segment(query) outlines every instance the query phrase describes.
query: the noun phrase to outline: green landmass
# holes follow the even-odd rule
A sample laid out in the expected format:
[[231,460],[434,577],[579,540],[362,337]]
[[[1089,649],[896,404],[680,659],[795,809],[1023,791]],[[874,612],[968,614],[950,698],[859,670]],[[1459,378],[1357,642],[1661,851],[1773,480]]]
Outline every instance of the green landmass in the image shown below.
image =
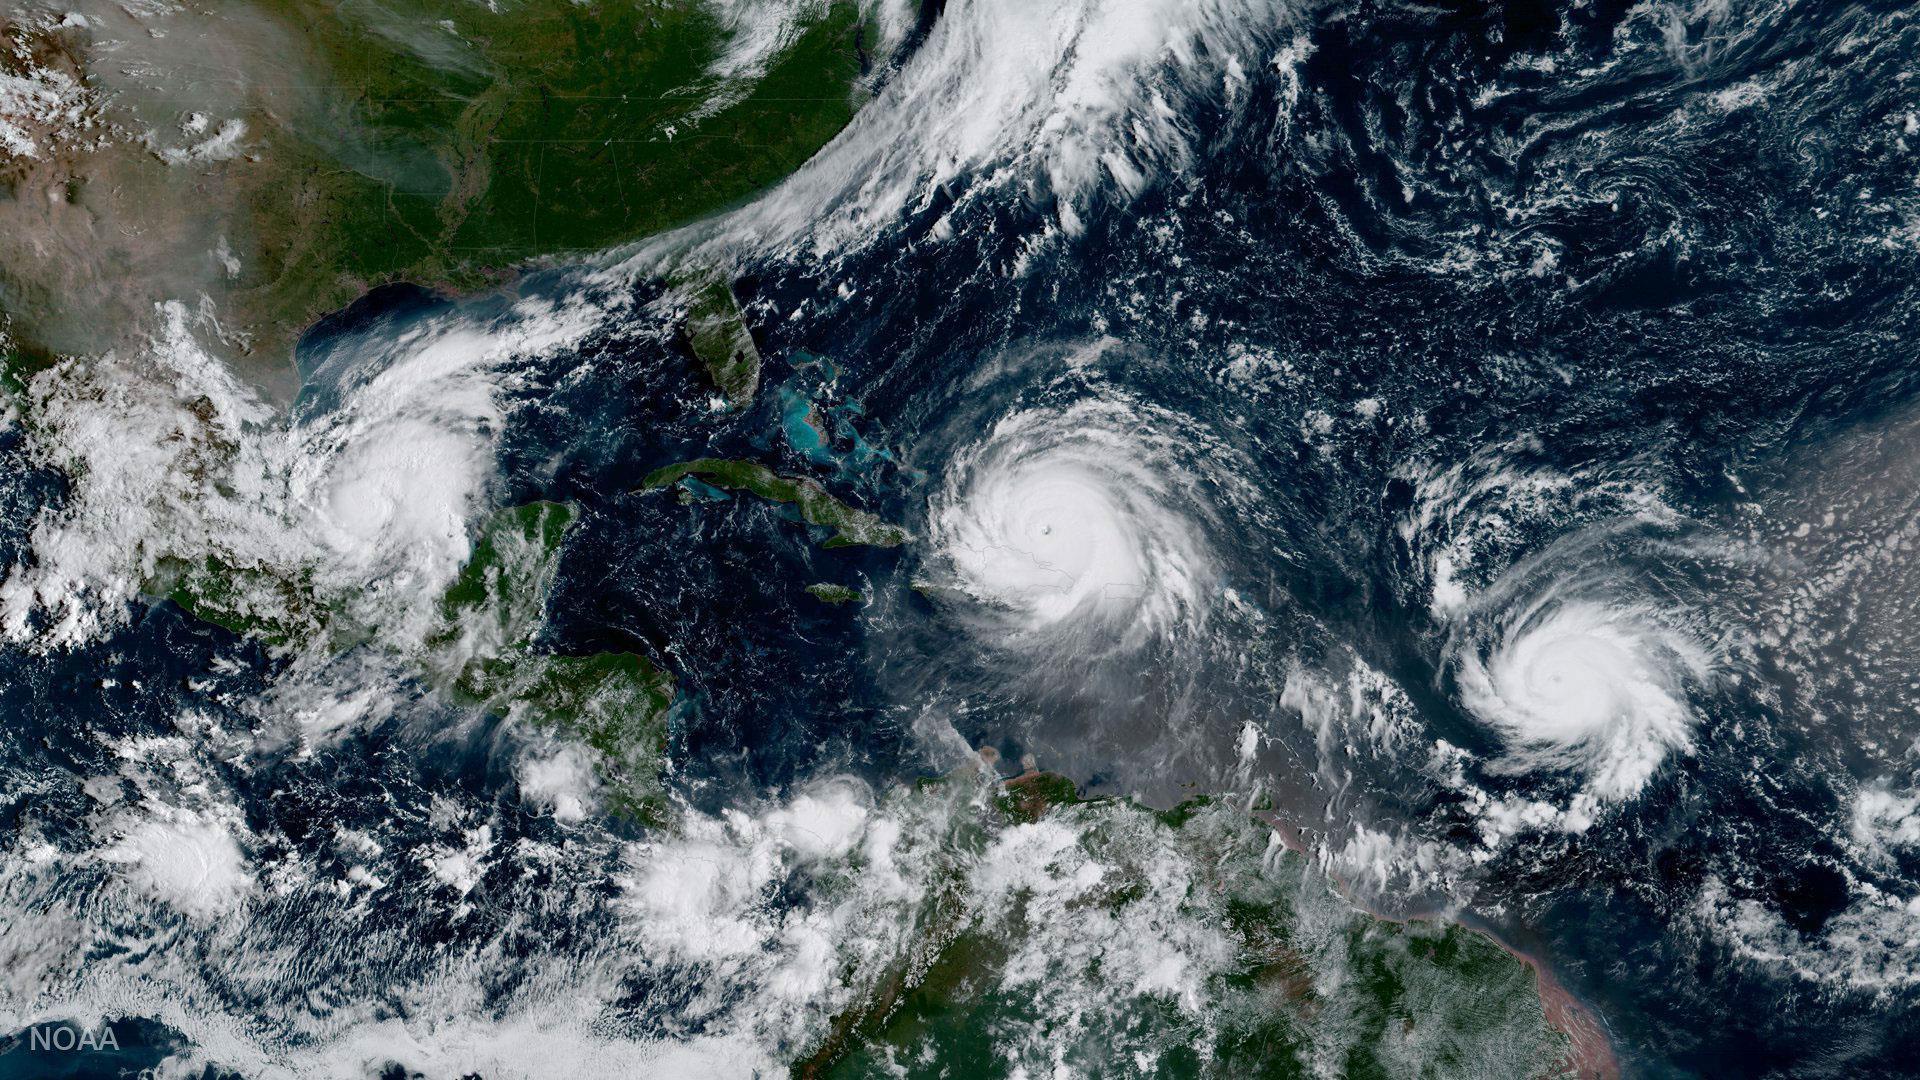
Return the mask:
[[723,281],[709,281],[691,286],[685,328],[688,345],[733,410],[742,409],[751,404],[759,384],[761,359],[730,287]]
[[[251,208],[274,257],[271,290],[298,304],[315,255],[338,271],[341,293],[392,279],[467,288],[532,257],[601,249],[698,219],[744,198],[794,170],[847,123],[858,106],[862,39],[853,4],[828,4],[741,98],[708,116],[697,115],[719,89],[704,72],[725,46],[724,28],[709,7],[689,0],[646,0],[631,4],[587,4],[558,0],[483,6],[459,0],[413,0],[376,7],[326,0],[271,0],[271,5],[306,26],[324,67],[339,79],[335,109],[363,145],[345,145],[323,126],[296,126],[288,132],[283,168],[302,196],[262,188]],[[757,380],[730,360],[720,385],[734,401]]]
[[484,523],[468,562],[442,598],[443,628],[430,640],[430,663],[456,699],[581,742],[594,751],[611,809],[654,825],[666,820],[668,805],[662,783],[668,716],[675,698],[675,680],[643,656],[624,652],[565,657],[542,650],[536,642],[565,534],[575,515],[565,503],[537,502],[500,510]]
[[[666,819],[668,805],[662,782],[669,715],[675,699],[675,680],[644,656],[620,651],[574,656],[551,653],[538,642],[564,536],[576,517],[567,504],[542,501],[501,509],[482,522],[466,564],[439,599],[439,627],[429,636],[420,661],[430,683],[458,704],[491,712],[576,741],[594,751],[610,810],[656,824]],[[344,627],[340,604],[321,597],[308,574],[235,564],[210,555],[196,562],[163,557],[146,592],[173,601],[194,617],[275,647],[341,650],[370,636]]]
[[1077,786],[1070,779],[1055,773],[1033,772],[1003,781],[995,800],[996,809],[1007,819],[1020,823],[1031,823],[1038,820],[1054,807],[1072,805],[1081,801]]
[[895,548],[911,538],[906,531],[864,511],[849,506],[829,494],[821,485],[810,479],[781,476],[765,466],[751,461],[727,459],[701,459],[658,468],[643,479],[642,489],[667,488],[687,477],[696,477],[719,489],[743,490],[775,502],[794,505],[807,523],[836,531],[825,543],[827,547],[862,545]]
[[578,657],[518,650],[483,662],[464,670],[458,697],[487,710],[582,743],[594,751],[609,810],[654,825],[666,823],[670,814],[662,780],[669,714],[675,698],[675,680],[644,657],[630,653],[603,653]]
[[538,629],[563,537],[575,518],[573,508],[563,503],[539,501],[500,510],[482,524],[466,564],[441,598],[441,611],[450,629],[458,625],[470,634],[480,629],[475,620],[483,621],[500,644],[521,644]]
[[[1243,812],[1216,802],[1194,802],[1183,816],[1156,814],[1120,799],[1081,800],[1069,780],[1041,772],[1007,780],[994,803],[999,820],[980,839],[954,838],[979,854],[960,857],[950,884],[928,898],[910,947],[793,1067],[795,1077],[1004,1077],[1063,1069],[1075,1074],[1169,1077],[1539,1077],[1565,1074],[1570,1069],[1569,1039],[1548,1023],[1534,971],[1481,933],[1451,923],[1378,919],[1350,906],[1304,856],[1275,847],[1268,831]],[[1067,826],[1101,873],[1062,910],[1017,893],[1013,909],[979,910],[966,866],[991,875],[991,838],[1048,823]],[[1198,988],[1205,1000],[1183,1004],[1175,991],[1154,992],[1106,971],[1100,937],[1178,922],[1218,927],[1232,944],[1232,959]],[[1054,943],[1046,935],[1077,921],[1081,935]],[[1049,957],[1043,973],[1031,969],[1036,954]]]
[[332,612],[317,598],[310,578],[303,574],[291,577],[273,569],[232,565],[210,554],[196,563],[171,557],[160,559],[155,579],[147,584],[147,592],[171,600],[194,617],[273,646],[286,646],[314,638],[326,628]]
[[[460,291],[487,285],[532,260],[602,250],[686,224],[738,203],[792,172],[846,125],[866,98],[862,75],[877,37],[850,0],[830,0],[801,13],[793,34],[756,70],[716,76],[732,35],[723,7],[701,0],[519,0],[500,4],[450,0],[244,0],[217,10],[124,7],[82,23],[0,17],[0,74],[19,79],[75,79],[83,88],[87,132],[13,158],[1,147],[0,305],[21,318],[21,334],[57,351],[94,352],[140,326],[156,300],[210,295],[235,348],[276,364],[311,322],[381,284],[400,281]],[[759,366],[726,285],[701,282],[692,295],[692,339],[730,403],[751,400]],[[173,41],[218,33],[234,89],[216,93]],[[195,157],[190,150],[232,119],[246,125],[236,147]],[[65,309],[77,295],[112,305],[112,331]],[[204,127],[175,131],[187,115],[205,115]],[[140,79],[124,77],[127,64],[143,65]]]
[[736,100],[703,117],[715,95],[730,93],[705,73],[726,46],[726,30],[711,7],[691,0],[646,0],[625,4],[542,0],[487,6],[459,0],[406,0],[374,6],[334,0],[262,0],[303,30],[338,93],[328,105],[354,142],[325,127],[296,125],[288,131],[284,167],[324,209],[303,214],[300,200],[264,190],[253,210],[284,245],[283,269],[297,274],[296,249],[318,247],[348,276],[363,282],[397,279],[464,285],[531,257],[602,248],[684,224],[740,200],[794,170],[847,123],[860,103],[861,27],[854,4],[830,3]]
[[862,593],[858,590],[845,586],[831,583],[815,583],[806,587],[805,591],[824,603],[833,604],[842,604],[858,602],[863,599]]

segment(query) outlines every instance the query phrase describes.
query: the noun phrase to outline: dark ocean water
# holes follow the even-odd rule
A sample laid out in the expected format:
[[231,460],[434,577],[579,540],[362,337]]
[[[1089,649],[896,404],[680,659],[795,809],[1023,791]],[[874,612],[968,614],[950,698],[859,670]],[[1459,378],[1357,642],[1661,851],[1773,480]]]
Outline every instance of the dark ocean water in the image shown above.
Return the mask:
[[[705,811],[838,772],[891,784],[951,767],[920,726],[933,713],[969,744],[1069,775],[1091,793],[1137,794],[1165,806],[1199,790],[1263,790],[1371,904],[1394,911],[1460,908],[1546,960],[1603,1021],[1630,1075],[1902,1076],[1920,1062],[1920,815],[1908,801],[1920,779],[1920,635],[1909,533],[1920,498],[1920,416],[1913,345],[1920,308],[1920,34],[1906,9],[1891,5],[1531,4],[1327,7],[1253,38],[1304,59],[1248,70],[1242,90],[1181,96],[1189,160],[1134,195],[1092,199],[1080,233],[1031,245],[1055,198],[1037,184],[971,199],[945,190],[880,241],[835,257],[753,256],[734,284],[766,363],[754,407],[717,419],[693,359],[665,321],[639,316],[527,375],[501,449],[500,501],[568,500],[582,509],[562,561],[545,639],[566,652],[637,651],[662,660],[681,680],[670,745],[676,791]],[[1112,464],[1068,429],[1086,402],[1119,403],[1099,421],[1152,447],[1111,477],[1172,476],[1123,527],[1193,539],[1206,556],[1204,620],[1176,593],[1169,631],[1132,642],[1121,625],[1010,631],[1012,615],[955,591],[953,552],[938,545],[951,477],[1014,415],[1067,418],[1009,453],[1012,463],[1072,453],[1075,479]],[[164,734],[183,700],[205,709],[258,690],[278,660],[220,669],[235,640],[163,603],[85,654],[5,660],[0,819],[82,822],[92,810],[72,778],[112,771],[93,729]],[[389,845],[460,831],[434,803],[449,790],[529,839],[556,840],[550,823],[513,811],[506,738],[487,721],[456,723],[423,695],[400,703],[390,722],[318,753],[224,765],[253,830],[323,862],[334,824],[350,819]],[[357,943],[285,987],[234,981],[233,1001],[376,992],[447,950],[592,951],[609,853],[579,848],[576,863],[507,883],[482,916],[451,923],[419,866],[381,866],[420,885],[370,913],[267,903],[257,931]],[[896,550],[822,548],[782,506],[738,498],[717,509],[639,490],[650,469],[696,456],[753,458],[806,477],[928,540]],[[1469,695],[1475,664],[1551,699],[1557,679],[1679,703],[1680,735],[1626,728],[1620,744],[1527,742]],[[335,319],[308,340],[306,409],[335,407],[326,350],[442,310],[429,298],[393,291]],[[61,497],[52,476],[0,486],[0,561],[13,562],[34,500]],[[861,588],[869,606],[828,607],[798,591],[814,581]],[[1530,632],[1573,625],[1576,652],[1525,652]],[[1543,825],[1494,827],[1501,802],[1542,805]],[[793,426],[796,400],[830,417],[824,445]],[[1605,788],[1606,769],[1653,746],[1653,766]],[[672,986],[629,986],[636,1013]],[[1363,858],[1368,834],[1397,843]],[[564,273],[527,288],[572,288]]]
[[[1577,585],[1680,605],[1736,675],[1690,696],[1692,742],[1587,832],[1523,834],[1471,870],[1470,903],[1518,940],[1542,951],[1606,1020],[1629,1071],[1651,1075],[1907,1075],[1920,1055],[1910,954],[1914,923],[1849,916],[1915,892],[1913,847],[1868,859],[1850,828],[1861,788],[1913,782],[1915,635],[1902,620],[1905,557],[1846,579],[1782,628],[1767,609],[1833,568],[1792,542],[1803,516],[1859,549],[1899,545],[1916,495],[1912,450],[1916,171],[1912,78],[1920,43],[1904,9],[1869,6],[1678,8],[1518,5],[1365,6],[1320,12],[1298,75],[1268,73],[1240,105],[1181,117],[1201,152],[1183,173],[1123,205],[1105,207],[1022,276],[993,273],[1022,255],[1020,222],[1046,205],[968,204],[946,245],[881,246],[821,271],[807,263],[763,267],[755,285],[767,308],[828,307],[832,317],[764,325],[767,355],[823,354],[920,475],[936,478],[1000,416],[1037,403],[1118,391],[1176,412],[1219,445],[1189,439],[1187,468],[1241,471],[1263,498],[1219,506],[1211,538],[1227,584],[1271,612],[1267,624],[1125,660],[1126,677],[974,644],[947,611],[898,586],[916,567],[875,567],[884,601],[860,648],[828,635],[830,694],[858,700],[832,727],[851,757],[892,768],[888,719],[932,698],[950,703],[968,740],[1065,770],[1094,789],[1176,794],[1231,775],[1231,734],[1284,698],[1285,656],[1350,650],[1403,689],[1424,734],[1491,758],[1501,737],[1461,704],[1454,644],[1476,631],[1435,616],[1429,552],[1447,530],[1402,529],[1420,499],[1418,462],[1555,475],[1565,487],[1531,506],[1497,486],[1459,500],[1452,536],[1484,522],[1480,588],[1521,566],[1492,605]],[[1471,847],[1476,826],[1460,795],[1416,773],[1415,753],[1352,753],[1352,787],[1301,795],[1291,808],[1310,830],[1341,834],[1320,812],[1412,824],[1415,835]],[[1261,755],[1279,789],[1326,757],[1299,721]],[[938,483],[908,478],[862,495],[923,529]],[[1575,785],[1551,771],[1482,776],[1489,789],[1552,799]],[[1760,955],[1717,927],[1737,908],[1780,929]],[[762,749],[761,732],[718,711],[704,718]],[[1279,360],[1251,379],[1227,374],[1246,355]],[[1828,466],[1877,446],[1874,467]],[[1110,341],[1086,367],[1060,358]]]

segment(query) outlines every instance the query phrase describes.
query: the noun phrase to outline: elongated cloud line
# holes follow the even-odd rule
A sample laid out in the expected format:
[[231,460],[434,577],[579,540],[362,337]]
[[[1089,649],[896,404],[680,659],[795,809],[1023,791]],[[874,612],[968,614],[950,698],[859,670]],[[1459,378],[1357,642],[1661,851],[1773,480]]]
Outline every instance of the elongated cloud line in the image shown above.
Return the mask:
[[962,203],[978,193],[1013,186],[1053,203],[1053,227],[1070,234],[1079,231],[1087,203],[1102,190],[1126,199],[1191,161],[1197,137],[1184,119],[1195,99],[1231,96],[1246,84],[1245,71],[1269,62],[1263,43],[1290,19],[1290,8],[1273,0],[1090,0],[1037,5],[1022,0],[960,0],[948,6],[926,43],[848,129],[789,181],[733,218],[724,232],[753,246],[804,245],[823,257],[861,246],[946,190]]

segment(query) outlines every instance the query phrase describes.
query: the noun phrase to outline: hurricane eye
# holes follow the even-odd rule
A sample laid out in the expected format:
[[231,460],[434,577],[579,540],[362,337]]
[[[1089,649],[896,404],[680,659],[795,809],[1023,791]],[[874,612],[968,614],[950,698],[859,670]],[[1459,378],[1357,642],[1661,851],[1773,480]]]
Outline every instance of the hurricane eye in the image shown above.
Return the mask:
[[1203,610],[1203,585],[1215,576],[1215,558],[1198,523],[1207,515],[1196,474],[1176,455],[1174,440],[1145,433],[1154,419],[1114,401],[1097,400],[1066,408],[1022,410],[1004,417],[983,440],[958,452],[932,509],[930,532],[940,566],[956,589],[995,615],[979,621],[981,630],[1009,643],[1039,633],[1085,629],[1136,641],[1198,618]]
[[1505,766],[1516,771],[1571,770],[1602,799],[1617,800],[1636,795],[1670,752],[1690,750],[1697,721],[1687,687],[1704,679],[1711,668],[1705,648],[1674,626],[1668,614],[1646,606],[1600,598],[1547,598],[1520,607],[1462,646],[1456,660],[1463,706],[1506,744]]

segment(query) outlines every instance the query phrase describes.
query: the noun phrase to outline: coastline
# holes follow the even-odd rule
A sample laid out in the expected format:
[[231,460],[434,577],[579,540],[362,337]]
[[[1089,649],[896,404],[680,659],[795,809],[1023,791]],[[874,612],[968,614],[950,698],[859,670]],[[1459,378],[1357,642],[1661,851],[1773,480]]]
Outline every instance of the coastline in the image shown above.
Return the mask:
[[[1620,1080],[1622,1073],[1619,1060],[1600,1016],[1562,983],[1544,958],[1517,947],[1483,923],[1462,921],[1438,911],[1404,916],[1387,915],[1361,900],[1350,884],[1332,871],[1321,869],[1349,903],[1371,917],[1398,924],[1443,918],[1483,936],[1532,970],[1548,1024],[1563,1033],[1571,1043],[1564,1073],[1585,1080]],[[1285,847],[1310,859],[1315,855],[1298,830],[1272,811],[1253,811],[1253,817],[1272,828]]]

